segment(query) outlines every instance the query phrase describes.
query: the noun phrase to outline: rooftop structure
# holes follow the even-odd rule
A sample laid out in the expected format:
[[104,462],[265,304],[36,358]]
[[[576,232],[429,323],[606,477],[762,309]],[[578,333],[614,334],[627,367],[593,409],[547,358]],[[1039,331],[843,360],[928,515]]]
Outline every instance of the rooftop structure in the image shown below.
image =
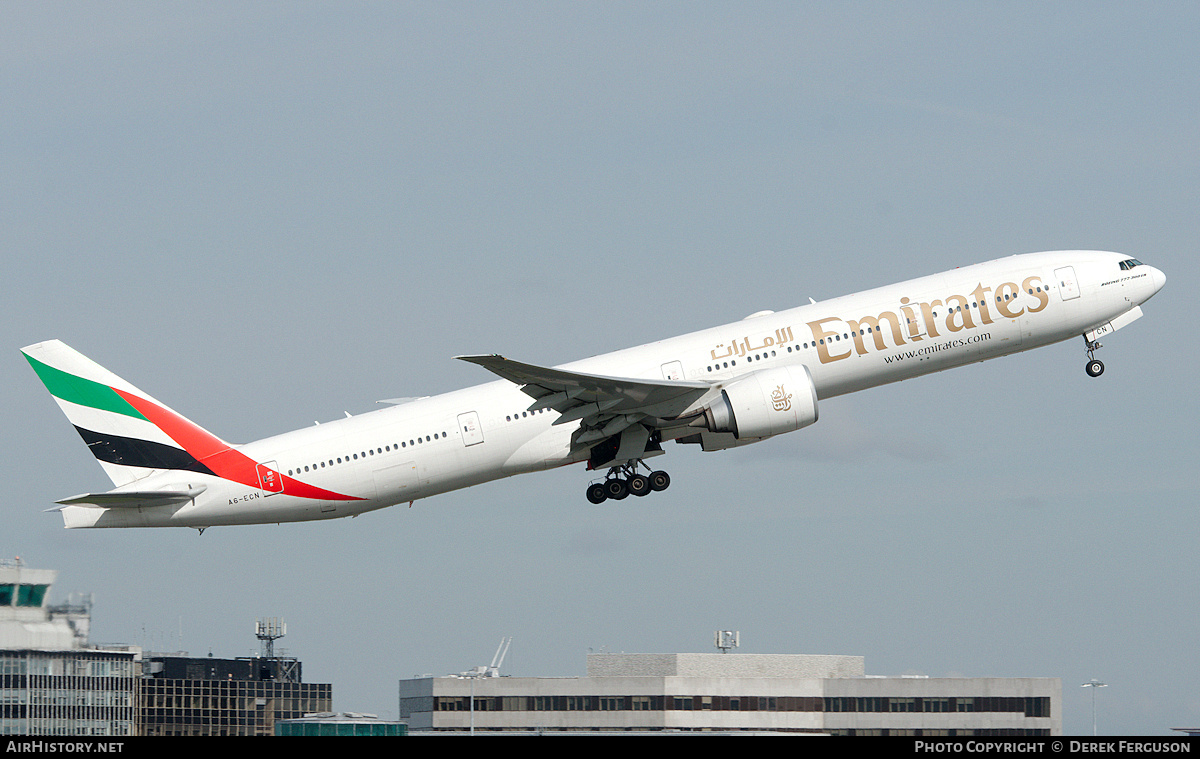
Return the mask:
[[407,727],[404,723],[379,720],[376,715],[351,713],[313,713],[300,718],[277,721],[275,727],[275,734],[279,736],[398,736],[407,734]]
[[58,606],[48,605],[49,590],[56,580],[57,572],[53,570],[28,568],[18,559],[0,561],[0,649],[31,649],[66,650],[82,648],[87,645],[91,603],[89,598]]

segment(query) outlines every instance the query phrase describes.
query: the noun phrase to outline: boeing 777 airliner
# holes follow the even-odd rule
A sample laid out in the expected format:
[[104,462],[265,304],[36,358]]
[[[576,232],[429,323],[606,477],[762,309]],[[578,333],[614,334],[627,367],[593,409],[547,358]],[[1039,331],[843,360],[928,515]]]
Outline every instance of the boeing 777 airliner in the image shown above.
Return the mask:
[[713,451],[756,442],[816,423],[820,400],[1083,336],[1089,376],[1099,376],[1105,367],[1094,355],[1099,339],[1141,317],[1141,306],[1164,286],[1164,273],[1133,258],[1111,252],[1063,251],[1012,256],[783,311],[756,313],[741,321],[552,368],[521,363],[498,355],[459,356],[502,378],[489,384],[413,401],[241,445],[228,444],[56,339],[23,348],[26,358],[112,480],[114,489],[58,500],[66,527],[193,527],[301,521],[350,516],[510,476],[580,462],[607,475],[586,489],[591,503],[664,490],[670,476],[645,464],[671,440]]

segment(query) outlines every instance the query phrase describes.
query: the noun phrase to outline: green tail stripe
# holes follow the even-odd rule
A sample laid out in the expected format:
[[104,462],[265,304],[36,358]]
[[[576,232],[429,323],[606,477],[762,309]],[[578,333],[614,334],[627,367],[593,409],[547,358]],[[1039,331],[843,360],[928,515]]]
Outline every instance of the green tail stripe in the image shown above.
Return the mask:
[[80,405],[121,414],[140,419],[146,418],[109,386],[73,375],[50,366],[26,355],[27,360],[52,395],[63,400]]

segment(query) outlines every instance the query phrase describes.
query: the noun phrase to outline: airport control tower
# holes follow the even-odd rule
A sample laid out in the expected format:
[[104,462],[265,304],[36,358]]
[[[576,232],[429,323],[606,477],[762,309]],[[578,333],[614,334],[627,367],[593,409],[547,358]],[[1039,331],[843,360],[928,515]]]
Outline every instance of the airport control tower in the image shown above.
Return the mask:
[[72,596],[65,604],[49,604],[49,592],[58,574],[53,570],[29,568],[20,558],[0,561],[0,670],[5,676],[6,706],[0,713],[0,735],[58,735],[125,736],[134,734],[137,667],[140,653],[135,647],[94,647],[88,643],[92,600],[90,595]]
[[58,650],[80,649],[87,646],[91,605],[91,596],[73,597],[63,605],[51,605],[47,603],[49,591],[57,576],[56,570],[28,568],[19,557],[12,560],[0,560],[0,649],[19,650],[29,649]]

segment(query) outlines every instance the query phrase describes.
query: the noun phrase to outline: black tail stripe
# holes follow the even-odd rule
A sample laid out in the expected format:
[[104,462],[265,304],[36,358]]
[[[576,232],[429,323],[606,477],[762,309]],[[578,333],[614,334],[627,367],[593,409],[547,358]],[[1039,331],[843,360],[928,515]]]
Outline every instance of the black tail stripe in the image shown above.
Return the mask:
[[158,469],[182,470],[213,475],[212,471],[186,451],[175,447],[151,441],[109,434],[99,433],[77,426],[75,427],[93,454],[101,461],[120,465]]

